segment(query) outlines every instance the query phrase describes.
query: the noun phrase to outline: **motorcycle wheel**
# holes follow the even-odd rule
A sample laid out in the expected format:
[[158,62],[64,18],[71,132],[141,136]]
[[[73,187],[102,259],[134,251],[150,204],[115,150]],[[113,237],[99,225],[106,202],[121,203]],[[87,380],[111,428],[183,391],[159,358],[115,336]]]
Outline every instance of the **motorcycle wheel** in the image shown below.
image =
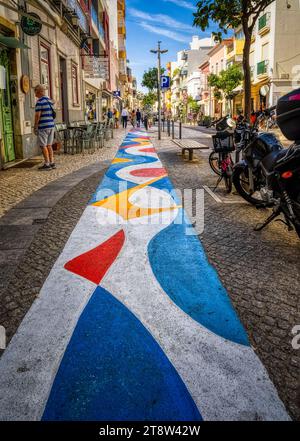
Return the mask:
[[217,153],[213,152],[209,155],[209,162],[210,166],[214,173],[215,173],[219,176],[221,176],[221,171],[219,167],[219,156]]
[[248,174],[248,167],[246,166],[244,167],[239,167],[235,168],[233,173],[232,180],[235,187],[237,191],[245,200],[254,205],[259,205],[263,202],[259,192],[251,193],[250,189]]

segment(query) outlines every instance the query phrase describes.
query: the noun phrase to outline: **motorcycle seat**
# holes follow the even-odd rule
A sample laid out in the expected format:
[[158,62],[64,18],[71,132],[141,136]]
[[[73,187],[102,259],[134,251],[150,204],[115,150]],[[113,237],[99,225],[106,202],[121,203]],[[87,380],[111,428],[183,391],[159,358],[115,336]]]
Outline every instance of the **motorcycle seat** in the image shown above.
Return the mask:
[[273,151],[264,157],[261,162],[265,170],[266,170],[269,172],[271,172],[274,168],[278,160],[283,157],[286,153],[286,149],[280,149],[282,150]]

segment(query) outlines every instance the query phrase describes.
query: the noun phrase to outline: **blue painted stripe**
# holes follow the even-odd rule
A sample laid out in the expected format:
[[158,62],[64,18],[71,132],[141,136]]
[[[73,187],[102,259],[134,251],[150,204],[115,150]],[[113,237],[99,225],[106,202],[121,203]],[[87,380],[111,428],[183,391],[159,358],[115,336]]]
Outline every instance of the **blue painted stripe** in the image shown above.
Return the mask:
[[74,420],[89,421],[200,421],[202,418],[186,387],[175,369],[151,335],[136,317],[121,303],[103,288],[97,287],[80,318],[63,358],[52,388],[42,419],[50,421]]
[[[186,235],[186,228],[193,228],[187,220],[182,209],[180,210],[177,218],[172,225],[163,230],[150,241],[148,248],[149,259],[153,272],[161,286],[177,306],[206,328],[225,339],[244,345],[249,346],[248,337],[230,301],[229,297],[216,272],[207,260],[204,250],[197,235]],[[179,219],[184,222],[177,224]]]

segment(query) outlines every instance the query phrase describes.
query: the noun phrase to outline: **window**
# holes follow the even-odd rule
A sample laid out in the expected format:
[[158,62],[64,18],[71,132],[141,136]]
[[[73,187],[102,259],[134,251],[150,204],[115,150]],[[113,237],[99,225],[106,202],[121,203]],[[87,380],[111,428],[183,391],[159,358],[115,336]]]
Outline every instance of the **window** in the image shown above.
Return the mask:
[[72,63],[72,91],[73,101],[73,105],[77,105],[79,104],[79,100],[78,83],[78,67],[76,64]]
[[267,43],[262,45],[262,61],[264,61],[268,60],[269,54],[269,43]]
[[46,92],[49,97],[52,97],[51,82],[51,77],[50,56],[50,48],[44,44],[42,43],[41,43],[40,47],[40,51],[41,73],[41,84],[45,85]]

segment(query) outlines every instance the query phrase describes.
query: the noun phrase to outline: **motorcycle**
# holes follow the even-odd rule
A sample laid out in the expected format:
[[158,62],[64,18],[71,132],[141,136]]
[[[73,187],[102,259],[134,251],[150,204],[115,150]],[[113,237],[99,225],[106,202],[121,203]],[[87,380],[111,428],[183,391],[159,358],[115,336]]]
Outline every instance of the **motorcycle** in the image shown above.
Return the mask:
[[[277,123],[286,138],[294,142],[288,149],[284,149],[273,133],[269,132],[258,132],[260,117],[259,115],[254,127],[250,132],[250,141],[246,143],[242,151],[243,159],[234,166],[232,179],[238,193],[247,201],[259,208],[269,207],[273,209],[272,213],[263,223],[256,226],[255,230],[260,231],[280,215],[283,214],[285,220],[279,219],[288,226],[289,230],[295,229],[300,238],[300,129],[299,125],[300,111],[300,89],[297,89],[279,99],[276,109],[277,117]],[[269,108],[266,112],[272,112],[273,108]]]

